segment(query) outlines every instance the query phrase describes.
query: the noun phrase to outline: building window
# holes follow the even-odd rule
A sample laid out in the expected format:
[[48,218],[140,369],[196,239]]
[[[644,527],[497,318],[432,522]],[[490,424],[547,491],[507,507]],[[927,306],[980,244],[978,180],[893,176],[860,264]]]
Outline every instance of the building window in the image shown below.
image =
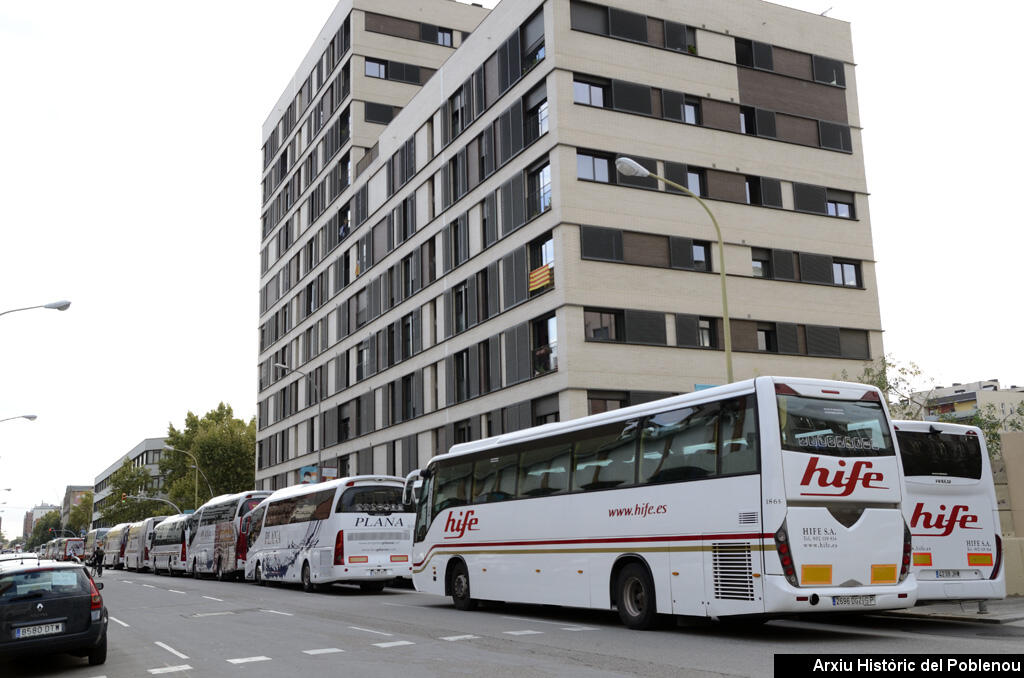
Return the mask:
[[772,277],[771,272],[771,259],[770,252],[764,249],[752,248],[752,275],[755,277],[769,279]]
[[596,414],[619,409],[628,406],[628,397],[626,393],[602,392],[590,392],[588,395],[588,414]]
[[437,44],[444,46],[451,47],[453,44],[453,37],[451,29],[443,28],[439,28],[437,34]]
[[620,341],[624,340],[623,324],[624,326],[624,315],[622,311],[600,310],[592,310],[584,309],[585,340],[598,341]]
[[701,108],[699,98],[687,96],[684,100],[683,107],[683,122],[688,124],[697,125],[701,125]]
[[707,348],[715,348],[717,345],[716,320],[712,318],[701,317],[698,321],[698,337],[700,346]]
[[533,372],[535,376],[547,373],[557,369],[557,327],[555,314],[553,313],[545,317],[533,321],[531,329],[533,344]]
[[710,260],[710,243],[704,242],[699,242],[695,241],[692,246],[693,258],[693,269],[697,271],[711,271]]
[[551,175],[549,163],[545,162],[542,166],[528,172],[527,177],[528,205],[528,217],[531,218],[551,209]]
[[752,107],[740,107],[739,116],[740,128],[740,132],[744,134],[753,135],[757,134],[756,118],[755,109]]
[[845,202],[838,200],[826,200],[827,215],[847,219],[851,219],[853,214],[853,206],[851,202]]
[[607,95],[608,86],[594,81],[586,81],[576,80],[573,85],[574,91],[574,102],[580,104],[601,107],[605,107],[607,102],[611,104]]
[[610,158],[606,157],[592,155],[578,152],[577,157],[577,177],[580,179],[608,183],[610,182],[610,174],[609,170],[611,163]]
[[860,287],[860,278],[857,264],[852,262],[846,262],[837,260],[833,262],[833,278],[834,284],[838,285],[856,287]]
[[467,400],[469,396],[469,354],[468,350],[463,350],[454,355],[453,363],[455,372],[454,376],[455,390],[455,402],[461,402]]
[[467,328],[467,313],[468,293],[467,284],[464,282],[454,288],[452,297],[453,301],[453,310],[454,330],[456,334],[463,331]]
[[460,88],[449,100],[450,122],[450,138],[454,139],[462,131],[462,120],[461,116],[463,107],[462,100],[462,89]]
[[520,42],[522,46],[522,69],[523,75],[545,57],[543,10],[539,10],[523,24],[520,30]]
[[529,267],[528,290],[531,296],[542,293],[553,286],[553,264],[554,260],[553,251],[553,238],[550,232],[530,243],[529,248]]
[[[549,127],[548,118],[548,103],[546,98],[533,108],[527,111],[525,119],[525,144],[531,143],[544,134],[548,132]],[[481,177],[484,173],[481,170]],[[483,161],[481,157],[481,166]]]
[[703,197],[707,194],[706,187],[706,173],[704,169],[696,168],[687,168],[687,188],[693,193],[699,197]]
[[374,60],[374,59],[367,58],[365,61],[365,75],[368,77],[383,79],[387,79],[387,66],[386,62]]
[[757,343],[759,351],[778,353],[778,347],[776,329],[774,323],[759,323],[757,327]]

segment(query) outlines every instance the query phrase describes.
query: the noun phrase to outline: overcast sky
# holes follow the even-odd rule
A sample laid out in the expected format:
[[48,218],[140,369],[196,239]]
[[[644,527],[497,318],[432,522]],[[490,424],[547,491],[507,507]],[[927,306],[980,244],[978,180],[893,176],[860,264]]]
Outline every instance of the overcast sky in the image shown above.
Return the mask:
[[[0,418],[36,413],[39,419],[0,422],[0,491],[4,533],[17,535],[25,509],[41,501],[59,503],[67,484],[91,484],[97,474],[146,437],[164,436],[169,422],[180,428],[189,409],[201,415],[225,400],[246,420],[255,413],[259,269],[261,125],[332,10],[335,0],[176,2],[50,0],[45,2],[0,1],[0,128],[3,134],[0,170],[0,312],[66,298],[73,302],[68,312],[41,309],[0,316]],[[1016,129],[1020,3],[982,1],[954,13],[952,3],[860,0],[787,1],[780,4],[851,21],[886,351],[901,361],[915,361],[938,385],[992,378],[1024,386],[1024,317],[1019,309],[1022,252],[1021,217],[1008,198],[1021,190],[1017,166],[1024,150]]]

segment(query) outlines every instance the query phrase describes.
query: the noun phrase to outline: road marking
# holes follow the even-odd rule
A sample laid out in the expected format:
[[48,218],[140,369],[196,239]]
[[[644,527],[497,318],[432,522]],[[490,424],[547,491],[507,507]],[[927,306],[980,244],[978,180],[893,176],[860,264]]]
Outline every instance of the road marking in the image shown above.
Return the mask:
[[113,621],[119,624],[124,627],[130,627],[130,625],[112,616],[108,616],[109,620]]
[[155,586],[148,584],[142,584],[143,587],[152,588],[156,588]]
[[575,632],[580,631],[593,631],[598,629],[590,627],[574,626],[576,627],[562,627],[561,626],[562,630]]
[[388,603],[386,602],[381,604],[387,606],[401,607],[405,607],[409,608],[414,607],[420,607],[418,606],[395,603]]
[[230,659],[226,660],[230,663],[235,664],[241,664],[245,663],[265,661],[268,661],[272,658],[265,656],[255,656],[251,657]]
[[[532,623],[555,625],[557,626],[564,627],[567,622],[554,622],[545,620],[513,616],[504,616],[501,618]],[[573,625],[572,628],[587,628]]]
[[532,630],[520,630],[518,631],[508,631],[502,632],[505,634],[518,636],[529,635],[534,635],[543,634],[543,632],[536,631]]
[[233,615],[236,613],[230,611],[219,611],[221,612],[198,613],[191,615],[195,618],[214,616]]
[[292,613],[283,612],[274,610],[264,609],[259,610],[262,612],[270,613],[287,616],[294,616],[294,614]]
[[201,597],[218,602],[224,602],[223,599],[215,598],[217,597],[205,596],[205,595]]
[[181,665],[177,666],[171,666],[160,668],[150,669],[147,671],[151,674],[161,674],[192,670],[192,667],[189,665]]
[[386,642],[373,644],[375,647],[384,648],[388,648],[401,646],[414,645],[414,643],[409,641],[394,641],[390,642]]
[[183,591],[171,589],[170,589],[167,591],[174,593],[185,594],[185,592]]
[[122,583],[128,584],[132,584],[135,582],[127,580],[122,580]]
[[155,641],[155,644],[160,647],[183,659],[188,659],[188,656],[172,648],[166,644],[159,641]]
[[464,635],[460,635],[444,637],[441,637],[440,640],[449,641],[457,641],[464,640],[475,639],[479,638],[479,636],[468,634]]
[[393,636],[393,634],[360,627],[350,626],[348,628],[355,630],[367,632],[381,635],[386,636]]
[[345,651],[337,648],[324,648],[320,649],[315,649],[302,651],[306,654],[311,655],[319,655],[323,654],[340,653]]

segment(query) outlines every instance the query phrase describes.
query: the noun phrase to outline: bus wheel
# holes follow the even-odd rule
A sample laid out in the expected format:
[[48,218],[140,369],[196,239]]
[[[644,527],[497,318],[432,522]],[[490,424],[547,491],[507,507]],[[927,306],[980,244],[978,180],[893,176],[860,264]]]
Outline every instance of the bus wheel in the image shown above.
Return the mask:
[[257,586],[265,586],[264,580],[262,576],[262,568],[260,564],[257,564],[255,569],[254,578],[255,582]]
[[385,583],[377,581],[373,581],[371,582],[364,582],[359,584],[361,591],[365,593],[377,593],[383,591]]
[[470,587],[469,574],[466,565],[460,561],[453,566],[453,571],[451,577],[451,593],[454,607],[457,609],[467,611],[475,609],[478,602],[470,597]]
[[625,566],[619,574],[617,586],[617,607],[621,619],[626,626],[633,629],[648,629],[654,626],[657,618],[654,585],[645,567],[637,563],[632,563]]
[[309,567],[308,561],[303,563],[301,574],[301,583],[303,591],[307,593],[311,593],[316,591],[318,587],[312,582],[311,578],[310,567]]

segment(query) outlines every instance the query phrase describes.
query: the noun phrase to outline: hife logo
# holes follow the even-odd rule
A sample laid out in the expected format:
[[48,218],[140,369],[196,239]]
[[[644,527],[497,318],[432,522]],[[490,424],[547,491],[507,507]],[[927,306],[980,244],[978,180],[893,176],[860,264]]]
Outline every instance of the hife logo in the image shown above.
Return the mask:
[[953,505],[947,518],[945,514],[946,505],[939,505],[939,511],[933,517],[932,513],[924,510],[923,502],[918,502],[915,507],[910,522],[910,528],[917,528],[920,522],[920,527],[924,529],[937,529],[942,531],[938,533],[928,533],[915,536],[947,536],[951,534],[955,526],[959,525],[960,529],[983,529],[979,526],[970,525],[978,522],[978,516],[968,513],[969,507],[965,505]]
[[850,495],[859,483],[866,489],[890,489],[879,484],[871,484],[883,481],[883,473],[867,471],[873,467],[872,461],[855,461],[847,476],[845,468],[847,462],[843,460],[838,461],[839,468],[831,478],[829,468],[818,466],[819,457],[812,456],[800,482],[800,486],[812,487],[812,480],[816,482],[817,486],[823,488],[835,487],[842,490],[838,492],[801,492],[801,496],[819,496],[842,497]]
[[466,510],[468,511],[451,512],[447,517],[444,529],[445,539],[457,539],[462,537],[466,531],[474,531],[479,529],[477,526],[479,520],[474,517],[474,510]]

